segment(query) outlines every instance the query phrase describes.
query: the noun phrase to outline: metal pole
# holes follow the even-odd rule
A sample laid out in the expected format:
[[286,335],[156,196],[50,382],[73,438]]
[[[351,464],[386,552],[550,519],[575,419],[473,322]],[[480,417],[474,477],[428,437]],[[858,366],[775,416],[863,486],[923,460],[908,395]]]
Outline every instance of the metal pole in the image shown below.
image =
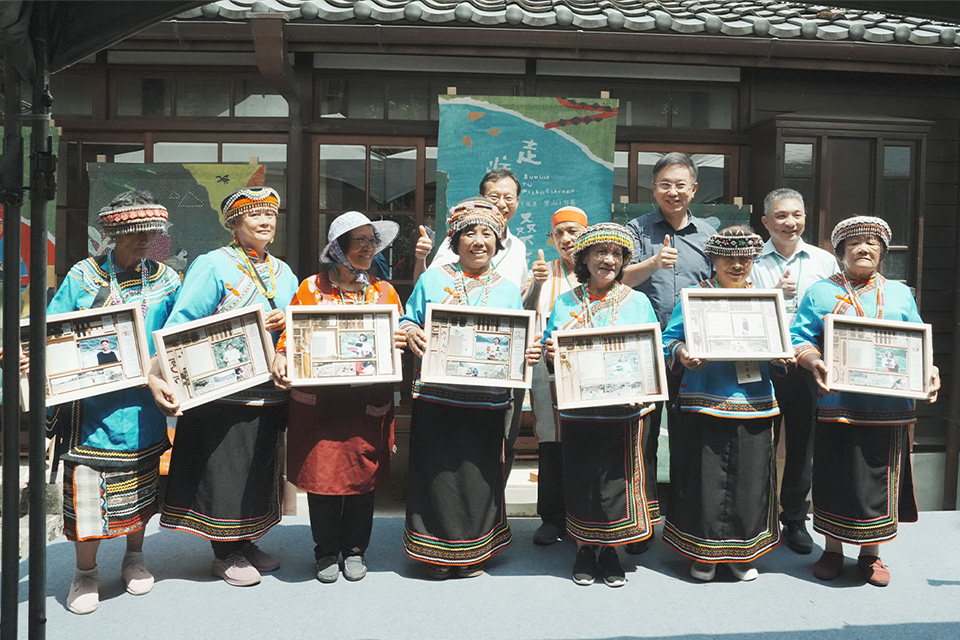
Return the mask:
[[[17,635],[19,559],[19,462],[20,452],[19,431],[20,415],[19,390],[20,252],[20,214],[23,180],[23,145],[20,113],[21,83],[14,66],[7,61],[4,80],[4,142],[0,173],[5,229],[3,241],[4,254],[3,295],[3,342],[5,354],[3,361],[3,468],[2,559],[0,563],[0,637],[13,638]],[[5,61],[14,60],[17,55],[12,45],[8,45],[3,52]]]
[[37,70],[33,83],[32,106],[30,196],[30,307],[29,352],[38,356],[31,359],[29,379],[29,524],[29,587],[28,636],[30,640],[44,640],[46,627],[46,499],[47,493],[46,470],[46,357],[40,357],[46,349],[47,233],[47,205],[55,196],[54,176],[55,160],[49,128],[52,98],[49,92],[49,80],[46,33],[46,10],[35,13],[42,26],[36,30],[33,41]]

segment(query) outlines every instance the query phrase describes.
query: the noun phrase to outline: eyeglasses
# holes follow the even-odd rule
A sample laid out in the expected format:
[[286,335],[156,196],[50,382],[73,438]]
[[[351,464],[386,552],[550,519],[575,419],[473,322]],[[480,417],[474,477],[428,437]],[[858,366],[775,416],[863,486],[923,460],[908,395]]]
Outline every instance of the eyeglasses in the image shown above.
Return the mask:
[[369,248],[377,248],[378,242],[376,238],[359,237],[351,238],[351,242],[357,245],[362,249]]
[[655,186],[658,191],[666,193],[673,189],[680,193],[684,193],[692,186],[684,182],[673,183],[665,181],[655,183]]
[[505,194],[503,195],[495,193],[490,194],[485,194],[484,197],[496,204],[501,200],[508,205],[512,205],[513,203],[517,202],[517,197],[511,194]]
[[623,253],[619,250],[611,250],[603,248],[593,249],[593,255],[596,259],[601,260],[611,257],[616,261],[623,261]]

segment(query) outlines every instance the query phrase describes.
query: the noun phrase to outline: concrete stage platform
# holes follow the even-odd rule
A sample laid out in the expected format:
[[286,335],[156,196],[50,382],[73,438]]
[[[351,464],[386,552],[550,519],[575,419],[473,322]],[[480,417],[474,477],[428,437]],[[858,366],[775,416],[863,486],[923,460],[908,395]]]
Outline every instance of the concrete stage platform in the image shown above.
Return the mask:
[[[401,546],[403,518],[377,516],[368,557],[369,575],[361,582],[324,585],[314,580],[311,537],[305,508],[299,516],[287,517],[259,543],[282,560],[282,567],[253,588],[235,588],[213,578],[209,572],[212,555],[208,542],[188,534],[160,529],[155,518],[148,528],[145,548],[148,565],[158,578],[153,592],[138,598],[125,593],[118,573],[124,547],[122,540],[105,541],[100,550],[101,607],[93,614],[78,617],[64,608],[74,563],[73,546],[61,538],[48,547],[47,638],[72,640],[137,638],[216,639],[222,638],[423,639],[516,639],[713,638],[810,640],[960,638],[960,512],[925,512],[917,524],[902,526],[899,537],[881,550],[894,579],[886,589],[863,584],[855,568],[855,550],[848,548],[848,564],[842,576],[829,584],[814,579],[811,569],[821,550],[799,557],[783,545],[759,559],[760,578],[753,583],[738,583],[722,568],[714,583],[699,583],[688,576],[689,561],[665,546],[659,537],[644,556],[623,556],[629,583],[616,590],[602,584],[578,587],[569,578],[576,548],[569,540],[541,549],[530,542],[539,520],[512,517],[513,544],[488,564],[488,573],[476,579],[427,580],[422,566],[406,557]],[[21,562],[20,637],[27,638],[27,560]]]

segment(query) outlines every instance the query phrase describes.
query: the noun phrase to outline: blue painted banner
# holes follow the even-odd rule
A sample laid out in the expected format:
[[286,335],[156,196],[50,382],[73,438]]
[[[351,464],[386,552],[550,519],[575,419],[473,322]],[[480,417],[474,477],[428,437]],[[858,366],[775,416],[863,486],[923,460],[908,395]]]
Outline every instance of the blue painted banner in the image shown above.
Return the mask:
[[534,258],[538,249],[543,249],[548,260],[558,255],[548,243],[551,215],[561,206],[574,205],[585,210],[591,223],[610,220],[613,187],[616,122],[618,100],[498,96],[492,97],[443,95],[439,97],[438,174],[436,227],[438,234],[445,234],[447,209],[460,200],[477,195],[479,183],[486,172],[495,168],[511,169],[517,176],[522,186],[519,207],[509,225],[512,232],[526,244],[528,261]]

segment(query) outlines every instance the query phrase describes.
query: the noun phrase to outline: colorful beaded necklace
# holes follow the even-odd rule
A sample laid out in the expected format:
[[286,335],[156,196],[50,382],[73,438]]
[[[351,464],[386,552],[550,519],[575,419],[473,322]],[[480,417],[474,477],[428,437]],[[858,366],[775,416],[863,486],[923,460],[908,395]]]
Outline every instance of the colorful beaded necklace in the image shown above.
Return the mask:
[[[116,270],[114,264],[114,253],[112,250],[108,256],[108,262],[110,279],[109,283],[110,291],[109,298],[110,306],[122,305],[126,302],[123,298],[116,274]],[[148,274],[149,268],[146,259],[141,259],[139,265],[141,273],[140,308],[142,317],[146,319],[147,311]]]
[[[268,267],[271,290],[269,290],[251,260],[246,249],[240,246],[235,239],[231,246],[236,250],[243,260],[243,264],[239,266],[254,282],[257,288],[269,301],[275,297],[277,289],[274,270],[268,253],[265,259]],[[242,266],[246,264],[246,269]]]
[[[455,295],[461,302],[464,306],[472,306],[467,293],[465,285],[465,276],[459,261],[456,265],[456,271],[454,279],[455,289]],[[489,296],[491,275],[494,269],[488,268],[482,287],[482,291],[478,305],[472,305],[486,307]]]

